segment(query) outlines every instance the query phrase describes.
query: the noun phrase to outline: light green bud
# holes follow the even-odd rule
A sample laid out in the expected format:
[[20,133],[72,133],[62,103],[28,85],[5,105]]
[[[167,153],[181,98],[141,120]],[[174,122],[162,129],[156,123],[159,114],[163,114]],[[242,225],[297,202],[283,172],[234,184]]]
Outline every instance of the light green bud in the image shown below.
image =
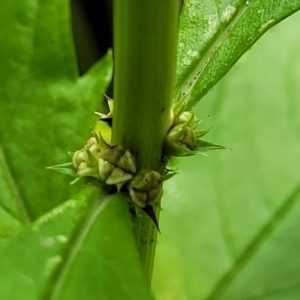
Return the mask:
[[87,141],[85,147],[87,149],[92,147],[93,146],[98,146],[97,139],[94,137],[90,137]]
[[107,161],[102,158],[99,158],[98,163],[98,167],[100,178],[101,180],[105,182],[114,168],[114,166]]
[[195,131],[190,127],[184,124],[178,124],[180,125],[175,125],[168,133],[165,139],[164,144],[164,150],[166,154],[166,155],[173,156],[186,156],[195,154],[195,153],[197,146],[197,137]]
[[111,146],[113,147],[108,147],[100,153],[100,156],[98,160],[98,165],[100,178],[108,185],[115,184],[121,184],[126,182],[132,179],[134,173],[136,173],[136,169],[135,160],[129,150],[124,151],[124,149],[120,146]]
[[122,169],[130,173],[135,174],[136,172],[136,165],[134,157],[130,152],[131,151],[127,150],[125,152],[120,158],[117,163],[117,167],[118,166]]
[[132,202],[138,206],[142,208],[148,205],[153,205],[157,203],[160,199],[162,195],[162,175],[155,171],[143,169],[129,182],[128,187],[129,192]]
[[82,176],[80,177],[87,176],[93,177],[99,179],[100,179],[99,177],[98,168],[96,167],[90,167],[86,162],[82,162],[79,166],[77,170],[77,172],[78,176]]
[[174,109],[173,108],[170,110],[169,123],[168,129],[170,129],[173,125],[174,120],[175,118]]
[[100,157],[107,161],[113,165],[117,165],[118,162],[125,152],[123,148],[121,146],[117,145],[115,146],[109,147],[105,149],[100,153]]
[[80,149],[82,150],[77,150],[74,154],[72,158],[72,162],[74,169],[75,167],[76,171],[81,163],[86,161],[86,154],[84,149]]
[[114,168],[106,180],[105,183],[109,185],[118,184],[122,184],[129,181],[131,178],[132,180],[133,175],[125,172],[121,169],[116,167],[117,168]]
[[157,186],[159,187],[153,188],[152,188],[148,191],[147,196],[148,202],[147,200],[147,205],[152,205],[152,206],[159,202],[163,194],[163,192],[162,185]]
[[[76,151],[72,156],[72,163],[59,165],[54,168],[58,171],[63,173],[81,177],[86,176],[90,176],[96,178],[109,185],[115,184],[120,186],[125,183],[131,180],[136,172],[136,165],[134,156],[130,152],[129,150],[124,150],[120,145],[111,146],[106,141],[102,135],[104,133],[103,126],[96,126],[92,132],[92,136],[87,141],[85,145],[82,149]],[[110,109],[110,113],[106,115],[100,113],[96,113],[102,118],[107,119],[112,118],[113,100],[108,97],[107,98]],[[72,173],[72,165],[74,169]]]
[[129,194],[132,202],[139,207],[143,208],[144,207],[146,206],[147,202],[147,194],[146,192],[142,192],[137,190],[133,188],[130,188],[129,190]]
[[173,126],[177,125],[182,124],[186,125],[192,128],[193,129],[195,129],[199,123],[199,121],[194,114],[190,111],[185,111],[179,114],[179,115],[175,117],[173,124]]
[[98,145],[96,144],[94,145],[92,145],[88,150],[96,157],[100,156],[100,153],[101,151]]
[[160,175],[158,172],[151,170],[143,169],[136,175],[130,183],[129,186],[139,190],[147,190],[152,187],[156,187],[162,183],[161,173]]

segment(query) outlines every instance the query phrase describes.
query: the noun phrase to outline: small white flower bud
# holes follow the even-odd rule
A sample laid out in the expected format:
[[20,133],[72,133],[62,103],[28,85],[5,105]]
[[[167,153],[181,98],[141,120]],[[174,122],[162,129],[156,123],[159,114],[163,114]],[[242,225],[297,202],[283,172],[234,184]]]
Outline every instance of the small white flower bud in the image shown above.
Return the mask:
[[109,162],[113,165],[117,165],[117,164],[119,160],[125,152],[121,146],[116,145],[105,149],[100,153],[100,157]]
[[77,172],[78,176],[88,176],[93,177],[99,179],[98,169],[94,167],[93,168],[89,166],[88,165],[86,162],[82,162],[79,166]]
[[133,203],[140,207],[145,207],[145,205],[153,205],[157,203],[160,199],[163,193],[162,188],[162,175],[155,171],[143,169],[129,182],[128,186],[131,199]]
[[117,164],[120,168],[130,173],[135,174],[136,172],[136,167],[135,160],[133,156],[130,152],[129,150],[126,150],[124,154],[119,160]]
[[114,168],[109,162],[101,158],[99,158],[98,163],[98,169],[100,177],[101,180],[105,182],[108,177]]
[[86,155],[84,149],[80,149],[82,150],[77,150],[74,154],[72,158],[72,163],[74,168],[77,170],[79,166],[82,162],[86,161]]
[[161,183],[160,185],[155,188],[152,188],[148,191],[147,196],[147,205],[154,205],[159,202],[163,194],[163,191]]
[[119,168],[114,168],[111,173],[106,180],[105,183],[109,185],[115,184],[119,184],[124,183],[130,180],[133,176],[130,174],[125,172]]
[[147,193],[146,192],[142,192],[137,190],[133,188],[129,188],[129,194],[131,199],[133,203],[137,205],[138,207],[143,208],[146,206],[147,197]]
[[97,141],[95,137],[90,137],[87,141],[85,147],[85,148],[89,148],[95,145],[97,146]]

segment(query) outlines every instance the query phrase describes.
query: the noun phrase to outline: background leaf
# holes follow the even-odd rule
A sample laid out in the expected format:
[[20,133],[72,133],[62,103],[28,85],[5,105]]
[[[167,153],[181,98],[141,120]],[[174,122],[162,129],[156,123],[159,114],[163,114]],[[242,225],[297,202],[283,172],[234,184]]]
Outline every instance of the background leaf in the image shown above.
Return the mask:
[[192,107],[225,75],[232,66],[250,47],[260,37],[271,27],[286,17],[300,9],[300,2],[297,0],[278,0],[274,1],[264,0],[230,0],[214,1],[210,0],[202,1],[186,0],[184,6],[180,23],[180,30],[178,46],[177,78],[175,99],[190,93],[189,106]]
[[0,91],[0,133],[1,165],[6,167],[0,175],[6,180],[5,190],[0,198],[0,204],[3,210],[12,215],[11,220],[15,218],[22,222],[30,221],[69,197],[71,190],[68,184],[70,179],[45,169],[48,166],[68,161],[67,150],[73,151],[81,147],[89,133],[88,128],[98,119],[93,116],[93,111],[99,108],[101,99],[111,77],[112,69],[111,54],[107,55],[86,74],[82,77],[77,76],[76,57],[71,37],[69,7],[69,1],[51,0],[40,1],[32,0],[25,0],[20,3],[10,2],[4,2],[0,4],[0,59],[1,63],[0,78],[1,82]]
[[28,217],[25,210],[23,210],[22,201],[20,204],[19,199],[18,191],[16,187],[5,160],[5,159],[2,151],[0,147],[0,188],[1,194],[0,198],[1,202],[0,211],[0,239],[8,237],[14,234],[22,229],[23,225],[22,221],[20,221],[19,217],[20,215],[22,220],[24,217],[23,221],[28,222]]
[[120,194],[103,198],[99,193],[99,189],[95,186],[90,186],[82,190],[76,199],[69,200],[42,217],[32,226],[9,240],[5,241],[0,248],[0,275],[2,282],[0,293],[1,299],[74,299],[152,299],[148,291],[145,279],[140,266],[132,235],[130,216],[128,210],[127,198]]
[[299,252],[300,240],[299,221],[300,207],[299,202],[300,170],[299,166],[300,156],[300,100],[299,36],[300,20],[298,13],[267,33],[263,39],[248,52],[206,98],[197,109],[198,118],[211,114],[199,128],[217,127],[208,135],[209,139],[232,148],[233,152],[221,151],[211,152],[208,157],[198,156],[182,159],[177,166],[180,174],[165,183],[166,190],[162,204],[163,210],[161,216],[161,235],[159,239],[154,280],[154,289],[158,299],[238,299],[287,300],[299,298],[300,274],[300,259]]

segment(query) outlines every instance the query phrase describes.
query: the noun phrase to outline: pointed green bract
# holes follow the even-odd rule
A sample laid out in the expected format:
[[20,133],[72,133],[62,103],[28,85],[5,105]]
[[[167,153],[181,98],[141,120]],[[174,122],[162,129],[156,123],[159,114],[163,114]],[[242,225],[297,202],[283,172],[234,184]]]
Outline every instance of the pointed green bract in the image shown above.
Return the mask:
[[66,163],[60,164],[48,167],[47,168],[47,169],[56,171],[63,174],[75,177],[77,177],[77,174],[73,166],[72,162],[68,162]]
[[204,153],[208,151],[214,150],[229,149],[221,145],[216,144],[206,141],[202,140],[198,140],[196,144],[197,144],[197,148],[200,153]]

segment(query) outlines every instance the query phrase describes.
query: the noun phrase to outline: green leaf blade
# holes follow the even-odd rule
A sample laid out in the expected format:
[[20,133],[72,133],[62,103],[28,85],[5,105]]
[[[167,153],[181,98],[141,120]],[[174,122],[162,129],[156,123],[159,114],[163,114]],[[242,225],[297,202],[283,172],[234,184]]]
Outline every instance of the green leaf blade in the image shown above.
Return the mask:
[[[1,147],[0,148],[0,188],[1,192],[0,205],[1,209],[11,216],[12,219],[18,219],[20,222],[27,223],[29,222],[29,218],[28,213],[24,205],[22,197],[19,191],[16,183],[12,175]],[[4,234],[3,229],[0,229],[1,234]]]
[[68,78],[74,81],[77,79],[78,75],[76,60],[76,55],[73,43],[70,22],[70,18],[68,1],[49,0],[42,3],[36,2],[35,10],[31,20],[32,43],[29,49],[29,72],[40,81],[56,80]]
[[[209,1],[199,4],[200,1],[186,1],[182,16],[181,25],[181,30],[179,44],[179,60],[177,70],[177,84],[175,100],[190,94],[189,105],[190,108],[196,104],[230,69],[241,56],[270,28],[288,16],[300,9],[299,1],[295,0],[291,1],[254,1],[223,1],[219,4]],[[201,7],[211,7],[214,12],[208,15],[202,14]],[[195,24],[190,19],[191,13],[197,16]],[[198,29],[204,26],[204,30],[198,34]],[[213,29],[209,26],[209,22],[213,23]],[[190,22],[193,26],[187,26]]]
[[14,235],[22,230],[24,225],[21,221],[11,214],[11,212],[2,207],[0,207],[0,240],[8,238]]
[[[17,235],[5,241],[0,247],[1,257],[0,261],[1,269],[0,271],[3,284],[0,290],[0,298],[7,299],[11,298],[18,299],[39,299],[57,266],[62,263],[65,250],[69,243],[78,225],[90,206],[88,204],[98,193],[98,189],[90,188],[81,192],[75,199],[67,201],[61,206],[56,208],[39,219],[31,227],[27,227]],[[18,289],[14,288],[18,285]]]
[[[0,262],[0,271],[3,285],[0,291],[0,298],[5,299],[13,298],[22,300],[43,299],[112,299],[152,299],[148,290],[145,277],[142,273],[132,234],[132,226],[128,210],[127,197],[120,195],[106,197],[100,194],[98,187],[90,186],[83,190],[74,200],[70,200],[39,219],[29,228],[2,244],[0,248],[1,257]],[[18,289],[13,288],[18,285]]]
[[[297,256],[300,243],[300,237],[299,233],[294,231],[298,221],[300,213],[300,187],[297,187],[295,191],[287,198],[262,229],[256,237],[241,254],[235,264],[229,271],[220,281],[208,298],[209,299],[240,299],[244,294],[254,298],[263,296],[267,299],[278,299],[293,299],[296,294],[291,294],[299,283],[299,273],[300,261],[295,259]],[[280,257],[284,258],[284,267],[278,268],[279,264],[274,264],[275,261],[280,262]],[[293,298],[285,298],[288,295]]]
[[[145,277],[142,273],[138,255],[134,247],[134,242],[131,231],[132,225],[127,213],[127,198],[122,195],[110,196],[93,212],[91,217],[84,227],[74,247],[80,247],[77,253],[73,252],[67,262],[64,269],[56,279],[54,290],[51,286],[50,294],[50,299],[81,299],[85,299],[89,293],[89,299],[153,299],[147,290]],[[81,288],[76,289],[77,285]]]
[[[93,116],[93,111],[98,110],[101,98],[110,81],[112,72],[112,58],[111,53],[104,57],[82,77],[78,77],[76,59],[71,33],[69,5],[68,1],[49,0],[41,2],[26,0],[18,5],[11,3],[0,3],[0,26],[6,29],[0,31],[1,48],[0,53],[1,66],[0,75],[1,84],[0,89],[0,137],[3,156],[21,197],[29,219],[35,219],[68,198],[77,187],[70,188],[68,178],[45,169],[52,165],[68,161],[67,151],[74,151],[82,147],[89,134],[89,128],[95,124],[97,118]],[[18,203],[11,203],[10,206],[18,206]]]

